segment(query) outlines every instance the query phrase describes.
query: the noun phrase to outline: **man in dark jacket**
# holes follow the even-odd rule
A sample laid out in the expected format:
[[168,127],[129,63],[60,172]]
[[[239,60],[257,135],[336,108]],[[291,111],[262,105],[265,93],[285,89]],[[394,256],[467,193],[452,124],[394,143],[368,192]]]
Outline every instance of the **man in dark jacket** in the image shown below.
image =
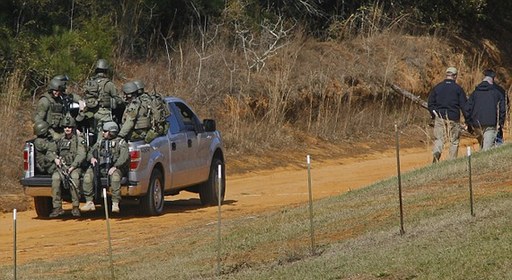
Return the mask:
[[[497,75],[495,71],[491,69],[486,69],[483,73],[485,77],[491,77],[492,79],[493,85],[502,95],[504,99],[505,103],[506,114],[508,114],[510,101],[509,103],[509,98],[504,88],[499,85],[496,81],[496,77]],[[498,129],[498,130],[495,142],[496,146],[504,143],[503,131],[503,127],[501,125]]]
[[456,82],[458,72],[455,67],[449,67],[446,71],[446,76],[444,80],[433,88],[428,97],[428,108],[432,116],[435,120],[434,125],[434,136],[435,138],[433,150],[433,162],[439,162],[443,149],[445,139],[450,139],[449,158],[454,159],[458,156],[459,140],[461,131],[460,120],[460,115],[467,100],[465,92]]
[[465,107],[465,112],[468,117],[468,125],[472,126],[478,140],[481,150],[486,150],[494,146],[494,144],[497,134],[499,128],[503,126],[505,117],[505,98],[493,84],[493,78],[487,75],[480,84],[479,84],[471,95]]

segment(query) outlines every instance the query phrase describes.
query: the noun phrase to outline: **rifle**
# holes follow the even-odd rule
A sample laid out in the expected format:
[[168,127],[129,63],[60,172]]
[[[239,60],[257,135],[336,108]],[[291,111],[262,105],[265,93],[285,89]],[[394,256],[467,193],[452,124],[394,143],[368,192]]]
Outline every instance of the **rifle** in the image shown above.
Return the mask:
[[106,140],[104,141],[105,155],[106,169],[107,189],[110,185],[110,180],[108,172],[111,167],[111,164],[112,158],[110,146],[111,146],[110,140]]
[[61,158],[61,167],[57,166],[57,169],[60,175],[61,179],[62,180],[64,189],[68,189],[72,188],[71,192],[72,191],[76,192],[77,197],[80,197],[80,193],[78,187],[73,180],[72,181],[71,175],[68,171],[69,168]]
[[83,133],[85,137],[84,137],[86,142],[86,146],[87,150],[89,149],[90,145],[90,141],[89,136],[90,138],[89,132],[89,128],[84,126],[82,129],[83,131]]
[[101,180],[100,163],[99,159],[98,150],[93,150],[92,155],[93,153],[93,157],[97,159],[96,165],[92,166],[93,170],[94,178],[93,182],[94,196],[95,200],[99,199],[98,198],[98,190],[102,187],[101,184]]
[[71,109],[71,106],[73,102],[73,98],[68,94],[67,93],[63,93],[61,96],[63,104],[63,114],[64,116],[69,113],[70,113]]

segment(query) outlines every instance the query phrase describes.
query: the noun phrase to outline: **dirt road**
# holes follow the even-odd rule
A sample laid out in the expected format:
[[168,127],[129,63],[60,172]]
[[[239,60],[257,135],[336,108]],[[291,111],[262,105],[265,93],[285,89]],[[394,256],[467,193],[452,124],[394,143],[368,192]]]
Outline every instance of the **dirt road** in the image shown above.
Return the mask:
[[[99,208],[96,213],[88,213],[78,220],[69,215],[62,219],[37,219],[34,211],[19,212],[17,216],[17,263],[31,262],[35,260],[71,256],[78,253],[104,251],[105,246],[106,227],[103,209]],[[224,219],[262,214],[262,212],[274,210],[284,206],[308,202],[308,195],[306,162],[303,169],[286,169],[258,172],[241,175],[227,176],[227,184],[226,201],[222,208],[222,215]],[[197,194],[183,193],[176,196],[166,197],[166,204],[163,215],[156,217],[141,217],[136,214],[136,208],[129,205],[122,205],[122,215],[112,217],[111,223],[113,248],[133,247],[155,242],[155,237],[165,232],[172,233],[173,229],[188,225],[215,222],[218,214],[217,207],[201,207]],[[312,158],[311,168],[313,196],[314,199],[340,194],[352,189],[356,189],[385,178],[397,175],[395,150],[384,152],[365,156],[365,158],[347,158],[325,161],[319,164]],[[0,217],[0,264],[13,263],[13,213],[2,213]],[[428,147],[401,150],[401,168],[402,172],[418,168],[431,163],[431,153]]]

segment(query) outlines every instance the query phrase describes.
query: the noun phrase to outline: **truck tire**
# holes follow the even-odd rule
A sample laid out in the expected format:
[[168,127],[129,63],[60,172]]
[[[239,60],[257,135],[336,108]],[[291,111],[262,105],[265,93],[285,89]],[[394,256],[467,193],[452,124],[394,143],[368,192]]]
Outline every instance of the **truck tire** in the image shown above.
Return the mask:
[[141,205],[142,212],[146,215],[154,216],[162,214],[164,204],[163,185],[163,176],[160,170],[154,169],[151,176],[147,194],[142,198],[140,207]]
[[[218,158],[214,158],[210,167],[209,177],[207,181],[201,184],[199,192],[200,199],[202,205],[209,206],[218,205],[219,201],[218,193],[219,187],[218,172],[218,165],[222,165],[222,172],[225,173],[224,168],[224,163],[222,159]],[[220,199],[221,205],[224,200],[225,192],[225,174],[222,174],[221,179],[221,184],[222,186]]]
[[34,196],[34,204],[37,216],[40,218],[47,218],[52,210],[52,199],[53,198],[49,197],[36,196],[35,198]]

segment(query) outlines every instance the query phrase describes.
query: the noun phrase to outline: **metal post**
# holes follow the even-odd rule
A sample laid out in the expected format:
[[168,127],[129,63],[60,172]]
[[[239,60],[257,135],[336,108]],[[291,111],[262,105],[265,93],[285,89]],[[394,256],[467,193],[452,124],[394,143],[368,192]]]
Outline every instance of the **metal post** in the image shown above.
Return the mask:
[[401,179],[400,162],[400,158],[399,153],[400,149],[399,140],[399,133],[398,128],[396,123],[395,125],[396,143],[396,147],[397,167],[397,177],[398,181],[399,201],[400,221],[400,233],[402,236],[405,232],[404,230],[403,213],[403,207],[402,192]]
[[218,166],[218,216],[217,237],[218,245],[217,266],[217,275],[220,276],[221,274],[221,248],[222,250],[221,241],[221,209],[222,185],[222,166],[220,163]]
[[13,273],[14,277],[15,280],[17,279],[17,236],[16,221],[17,209],[14,209],[13,212],[13,245],[14,243],[13,250],[13,255],[14,265],[13,269],[14,269]]
[[473,197],[472,180],[472,176],[471,157],[471,148],[469,145],[467,148],[468,164],[469,182],[470,203],[470,208],[471,216],[475,217],[473,202]]
[[[106,188],[103,188],[103,192],[104,204],[105,213],[107,229],[107,233],[109,248],[109,257],[111,272],[111,279],[115,279],[113,263],[112,251],[111,236],[110,226],[109,222],[108,207],[107,197]],[[107,176],[109,176],[108,173]]]
[[315,256],[315,245],[314,234],[313,213],[312,190],[311,169],[311,164],[310,155],[307,155],[307,164],[308,182],[309,202],[310,225],[311,246],[311,254]]

